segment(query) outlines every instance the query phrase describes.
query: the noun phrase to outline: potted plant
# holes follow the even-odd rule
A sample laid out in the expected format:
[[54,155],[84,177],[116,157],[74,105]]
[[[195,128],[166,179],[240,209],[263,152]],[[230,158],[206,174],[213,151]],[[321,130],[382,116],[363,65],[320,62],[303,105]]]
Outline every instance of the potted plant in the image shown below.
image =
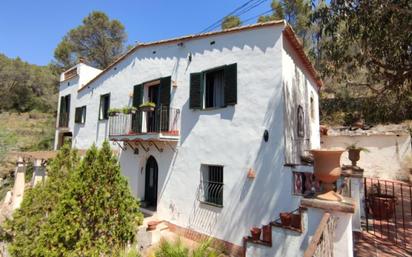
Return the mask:
[[357,161],[359,161],[360,157],[360,151],[369,152],[369,150],[363,147],[360,147],[355,143],[352,144],[347,146],[346,149],[348,152],[348,156],[352,163],[352,166],[357,167]]
[[142,103],[139,107],[139,110],[144,111],[154,111],[154,110],[156,106],[156,104],[152,102],[146,102]]
[[122,109],[122,113],[127,114],[135,113],[136,109],[135,107],[125,107],[123,108]]
[[250,230],[252,237],[253,240],[260,240],[261,230],[260,228],[256,227],[252,227]]
[[291,225],[292,219],[292,214],[287,212],[282,212],[279,214],[282,226],[287,227],[289,227]]
[[269,243],[273,242],[272,241],[272,227],[269,223],[268,225],[263,225],[262,228],[262,241]]
[[376,184],[373,184],[371,188],[371,192],[368,196],[368,203],[369,209],[375,219],[379,220],[392,218],[395,210],[396,204],[396,197],[393,195],[386,194],[381,192],[380,183]]
[[117,108],[112,108],[108,110],[108,115],[111,116],[115,116],[119,114],[120,112],[121,114],[121,109]]
[[301,214],[299,213],[294,213],[293,215],[292,213],[291,220],[291,225],[293,228],[300,229],[302,228]]

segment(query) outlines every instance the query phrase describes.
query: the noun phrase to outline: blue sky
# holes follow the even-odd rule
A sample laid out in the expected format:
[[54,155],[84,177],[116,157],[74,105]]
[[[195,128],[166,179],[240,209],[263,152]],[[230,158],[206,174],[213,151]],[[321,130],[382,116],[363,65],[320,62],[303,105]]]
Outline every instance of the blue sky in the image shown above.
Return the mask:
[[[0,2],[0,52],[10,57],[19,57],[28,62],[40,65],[47,65],[53,58],[53,51],[64,35],[71,29],[81,24],[83,18],[94,10],[104,11],[110,18],[120,20],[125,26],[128,37],[128,43],[132,44],[137,41],[143,42],[162,39],[199,32],[214,22],[248,1],[246,0],[133,0],[73,0],[67,1],[45,0],[5,0]],[[241,16],[242,19],[247,19],[269,10],[271,0],[267,0],[249,12]],[[246,23],[254,23],[255,19]]]

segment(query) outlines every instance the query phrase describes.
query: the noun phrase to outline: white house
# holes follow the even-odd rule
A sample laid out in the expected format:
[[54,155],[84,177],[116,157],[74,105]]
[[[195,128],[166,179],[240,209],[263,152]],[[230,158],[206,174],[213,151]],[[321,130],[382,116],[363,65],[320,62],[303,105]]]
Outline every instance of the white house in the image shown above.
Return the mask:
[[[83,150],[94,144],[100,145],[104,140],[110,140],[119,150],[119,156],[122,172],[128,179],[133,194],[142,201],[142,210],[185,231],[208,235],[234,246],[241,246],[243,237],[248,235],[251,226],[259,226],[275,219],[283,211],[289,212],[299,207],[301,196],[295,193],[293,181],[295,171],[311,171],[312,167],[301,160],[307,149],[320,147],[318,100],[318,91],[322,84],[289,25],[283,21],[274,21],[225,30],[148,43],[140,43],[101,72],[82,63],[63,73],[61,80],[59,108],[55,148],[59,147],[65,139],[71,138],[72,146]],[[109,116],[109,109],[138,106],[149,101],[156,104],[155,110]],[[296,256],[302,253],[303,245],[300,250],[296,250]]]

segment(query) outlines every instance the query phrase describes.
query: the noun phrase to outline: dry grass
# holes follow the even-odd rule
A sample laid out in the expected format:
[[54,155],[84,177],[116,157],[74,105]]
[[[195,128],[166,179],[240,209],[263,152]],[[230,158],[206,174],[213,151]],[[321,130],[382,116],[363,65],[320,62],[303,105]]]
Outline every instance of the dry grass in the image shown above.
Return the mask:
[[13,157],[9,156],[9,153],[13,151],[42,150],[48,150],[52,148],[53,139],[55,128],[55,119],[53,114],[49,114],[36,112],[31,112],[29,113],[0,113],[0,176],[7,174],[14,169],[14,161]]

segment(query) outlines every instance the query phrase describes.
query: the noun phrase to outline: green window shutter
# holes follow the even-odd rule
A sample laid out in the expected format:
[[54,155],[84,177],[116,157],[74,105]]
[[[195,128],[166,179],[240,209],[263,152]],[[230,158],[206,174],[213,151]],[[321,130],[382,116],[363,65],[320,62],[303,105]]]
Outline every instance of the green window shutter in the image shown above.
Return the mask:
[[160,79],[160,96],[159,98],[161,106],[167,107],[170,106],[170,101],[171,83],[171,77],[169,76],[170,77],[165,77]]
[[108,119],[109,117],[108,112],[110,108],[110,94],[106,95],[106,98],[104,112],[104,119]]
[[60,113],[61,115],[64,111],[65,112],[66,109],[65,98],[63,95],[60,99]]
[[225,66],[224,71],[224,77],[225,83],[224,92],[225,104],[228,105],[233,105],[237,104],[237,63]]
[[143,84],[139,84],[141,85],[136,85],[134,86],[133,95],[133,106],[137,108],[142,104],[143,100]]
[[157,122],[160,126],[160,130],[163,131],[169,131],[169,124],[170,108],[169,110],[170,104],[171,80],[171,77],[169,76],[170,77],[165,77],[160,79],[160,84],[159,101],[162,108],[157,112],[156,118]]
[[[133,95],[133,106],[137,108],[142,104],[143,100],[143,93],[144,85],[142,84],[138,85],[136,85],[134,86]],[[132,114],[132,131],[136,133],[141,133],[142,131],[142,119],[143,119],[141,111],[138,111],[134,114]]]
[[81,123],[82,111],[82,107],[77,107],[75,110],[75,123]]
[[203,105],[203,74],[201,73],[191,73],[190,76],[190,94],[189,107],[192,109],[202,109]]

